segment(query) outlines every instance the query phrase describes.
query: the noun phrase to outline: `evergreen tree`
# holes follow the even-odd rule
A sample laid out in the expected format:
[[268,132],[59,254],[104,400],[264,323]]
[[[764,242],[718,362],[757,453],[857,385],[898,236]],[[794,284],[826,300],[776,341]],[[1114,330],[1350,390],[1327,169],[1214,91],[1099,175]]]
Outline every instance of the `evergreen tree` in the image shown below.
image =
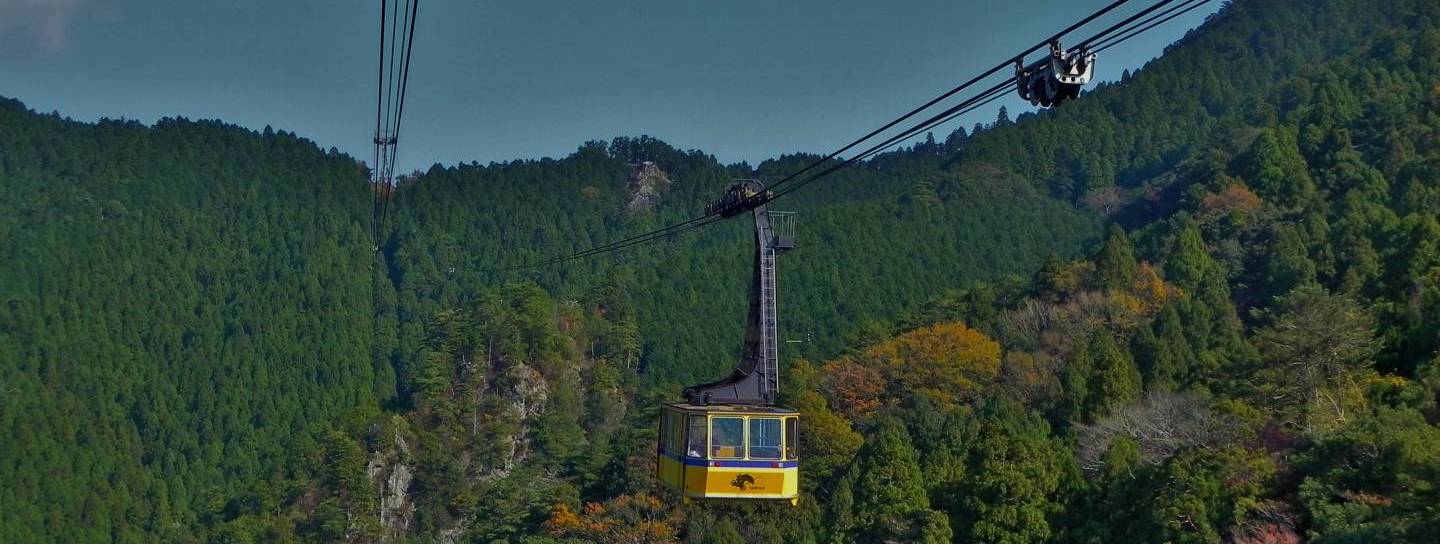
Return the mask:
[[1167,279],[1188,292],[1197,291],[1204,281],[1217,273],[1217,265],[1208,252],[1198,224],[1190,219],[1184,217],[1179,224],[1175,244],[1166,262]]
[[1190,219],[1180,220],[1175,244],[1165,265],[1170,278],[1184,293],[1176,308],[1180,316],[1187,341],[1196,356],[1195,381],[1200,384],[1208,384],[1223,377],[1222,369],[1255,360],[1255,351],[1244,338],[1244,330],[1227,284],[1225,271],[1206,249],[1198,224]]
[[1369,541],[1426,542],[1434,538],[1435,530],[1440,529],[1440,459],[1440,428],[1426,423],[1422,415],[1412,410],[1381,410],[1359,417],[1325,438],[1300,460],[1310,475],[1299,487],[1300,500],[1311,522],[1310,535],[1316,542],[1364,542]]
[[1096,259],[1096,277],[1101,287],[1109,290],[1122,291],[1131,289],[1135,282],[1138,265],[1134,254],[1134,250],[1123,229],[1116,225],[1112,225]]
[[1141,376],[1129,353],[1123,350],[1108,331],[1102,330],[1093,333],[1086,348],[1093,370],[1084,411],[1087,420],[1102,416],[1111,411],[1139,400],[1141,393]]
[[1164,306],[1150,327],[1142,328],[1137,340],[1143,347],[1137,351],[1138,364],[1147,390],[1156,389],[1166,390],[1184,388],[1195,383],[1195,377],[1191,374],[1196,368],[1195,354],[1184,333],[1182,320],[1175,304],[1171,303]]
[[1299,208],[1307,206],[1317,197],[1315,183],[1310,177],[1308,167],[1294,139],[1287,132],[1272,130],[1263,130],[1250,146],[1241,173],[1251,186],[1255,188],[1261,197],[1282,207]]
[[1349,413],[1355,410],[1359,372],[1371,364],[1375,348],[1373,317],[1349,297],[1328,294],[1318,286],[1300,288],[1279,300],[1273,310],[1259,315],[1269,324],[1256,331],[1256,342],[1267,364],[1256,373],[1266,387],[1261,394],[1310,432],[1327,428],[1332,424],[1347,421]]
[[1271,239],[1265,262],[1264,280],[1266,299],[1276,297],[1289,292],[1297,287],[1315,282],[1315,266],[1306,255],[1306,247],[1294,226],[1281,224],[1274,227],[1271,233]]
[[958,541],[1015,544],[1048,540],[1055,533],[1048,520],[1055,509],[1055,501],[1064,470],[1063,465],[1067,452],[1049,436],[1049,428],[1038,416],[1004,399],[990,404],[981,412],[979,433],[971,454],[959,504],[950,514]]
[[903,424],[893,419],[887,419],[881,422],[859,454],[846,479],[854,497],[852,534],[854,539],[861,542],[903,541],[926,542],[947,541],[950,537],[950,528],[943,518],[934,518],[924,484],[924,478],[920,470],[918,455]]
[[1091,383],[1095,367],[1092,353],[1086,344],[1082,343],[1075,347],[1066,362],[1061,375],[1061,383],[1063,395],[1056,414],[1060,422],[1082,422],[1087,419],[1090,399],[1094,394],[1095,390]]
[[944,143],[944,151],[949,152],[955,152],[963,148],[969,138],[969,135],[964,127],[960,126],[948,135]]

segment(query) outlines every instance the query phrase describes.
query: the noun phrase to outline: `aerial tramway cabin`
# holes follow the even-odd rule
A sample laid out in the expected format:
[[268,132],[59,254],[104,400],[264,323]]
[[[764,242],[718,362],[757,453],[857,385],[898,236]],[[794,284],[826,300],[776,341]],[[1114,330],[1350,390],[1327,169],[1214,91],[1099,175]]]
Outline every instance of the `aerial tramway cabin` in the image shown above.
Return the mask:
[[670,403],[663,407],[660,423],[658,469],[659,480],[688,499],[768,499],[798,501],[798,412],[790,409],[766,406],[709,405],[699,406],[687,403]]
[[767,212],[764,205],[771,195],[757,180],[743,180],[731,186],[727,192],[706,214],[729,217],[753,210],[756,226],[756,247],[745,336],[740,362],[726,379],[687,388],[684,392],[685,401],[663,404],[658,432],[657,477],[663,484],[681,494],[686,500],[781,500],[798,503],[799,462],[798,455],[799,412],[775,405],[778,388],[778,347],[776,317],[776,254],[794,248],[792,214]]
[[[756,499],[798,501],[799,463],[797,447],[799,412],[775,405],[779,385],[776,290],[776,255],[794,248],[792,214],[766,211],[766,204],[778,195],[757,180],[740,180],[706,210],[706,217],[728,218],[752,211],[757,229],[749,308],[741,360],[727,379],[686,388],[683,401],[663,405],[659,424],[656,463],[658,480],[688,500]],[[1015,60],[1015,81],[1021,97],[1040,107],[1054,107],[1077,97],[1093,75],[1096,56],[1086,43],[1069,51],[1053,40],[1048,57],[1027,65],[1022,57]]]

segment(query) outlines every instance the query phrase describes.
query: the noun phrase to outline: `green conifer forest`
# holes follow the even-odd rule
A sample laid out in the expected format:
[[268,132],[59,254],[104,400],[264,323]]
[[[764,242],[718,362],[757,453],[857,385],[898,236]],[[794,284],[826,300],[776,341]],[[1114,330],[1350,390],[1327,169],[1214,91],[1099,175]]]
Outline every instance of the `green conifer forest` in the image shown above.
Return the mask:
[[782,346],[782,403],[802,411],[799,504],[684,503],[655,482],[658,408],[689,384],[722,377],[739,354],[754,236],[743,218],[608,257],[539,268],[516,267],[685,220],[741,177],[779,178],[819,157],[787,154],[757,165],[730,164],[644,136],[587,142],[564,158],[442,165],[401,177],[378,248],[372,234],[372,192],[363,162],[288,132],[185,119],[83,123],[0,100],[0,542],[866,543],[870,542],[1285,543],[1431,542],[1440,531],[1440,4],[1430,0],[1235,0],[1140,70],[1052,110],[1025,113],[879,155],[770,205],[799,213],[797,249],[780,259],[781,322]]

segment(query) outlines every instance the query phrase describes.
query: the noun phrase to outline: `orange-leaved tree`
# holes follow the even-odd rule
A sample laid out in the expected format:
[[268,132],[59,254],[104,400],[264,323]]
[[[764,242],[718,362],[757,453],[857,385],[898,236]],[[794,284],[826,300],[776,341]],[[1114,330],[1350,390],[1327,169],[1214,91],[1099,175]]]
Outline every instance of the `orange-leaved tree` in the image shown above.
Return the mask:
[[605,544],[669,544],[678,542],[678,533],[683,516],[680,510],[651,495],[644,494],[618,496],[603,503],[586,503],[578,515],[563,503],[555,505],[551,518],[543,525],[550,534],[558,538],[570,538]]
[[[947,322],[920,328],[873,346],[852,359],[847,358],[825,365],[835,386],[830,389],[836,396],[837,409],[849,415],[861,407],[873,410],[877,402],[897,401],[912,393],[928,397],[942,405],[953,405],[973,399],[998,378],[1001,352],[999,344],[982,333],[958,322]],[[870,384],[874,378],[871,372],[883,379],[884,389],[878,392]]]

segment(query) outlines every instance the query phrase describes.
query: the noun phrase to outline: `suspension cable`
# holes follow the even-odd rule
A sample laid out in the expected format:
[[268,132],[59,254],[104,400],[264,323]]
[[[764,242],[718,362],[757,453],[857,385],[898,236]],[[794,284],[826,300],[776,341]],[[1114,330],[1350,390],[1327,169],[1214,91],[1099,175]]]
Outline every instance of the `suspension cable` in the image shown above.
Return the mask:
[[[1004,89],[1014,82],[1014,76],[1004,81],[869,148],[854,156],[800,181],[795,185],[770,194],[763,202],[769,202],[855,163],[880,153],[923,131],[938,126],[1006,96]],[[491,270],[516,270],[544,267],[616,251],[670,236],[683,234],[726,219],[713,212],[620,240],[562,256],[521,265]],[[1069,49],[1073,52],[1104,41],[1101,47],[1109,48],[1187,12],[1210,0],[1191,0],[1139,23],[1133,23],[1177,0],[1158,0],[1156,3],[1104,29]],[[1007,60],[858,139],[771,184],[770,190],[793,181],[806,172],[837,157],[847,151],[1011,65],[1015,60]],[[1128,0],[1118,0],[1014,57],[1019,59],[1058,40],[1066,35],[1128,2]],[[1197,1],[1201,4],[1184,6]]]
[[[389,204],[395,190],[394,173],[398,151],[398,140],[408,89],[409,70],[412,57],[419,0],[406,0],[392,4],[382,0],[381,5],[379,60],[379,78],[377,85],[376,131],[374,140],[375,158],[372,174],[372,190],[375,194],[372,222],[374,228],[375,250],[380,250],[388,216]],[[387,22],[390,28],[387,35]]]
[[1098,47],[1093,51],[1097,53],[1101,52],[1161,25],[1190,12],[1211,2],[1213,0],[1189,0],[1192,4],[1187,7],[1183,5],[1177,6],[1136,25],[1130,32]]
[[[772,201],[820,178],[829,173],[884,151],[920,133],[938,126],[1001,98],[1007,93],[1003,89],[1016,80],[1013,76],[995,86],[920,123],[870,148],[855,157],[807,179],[792,187],[771,195],[765,202]],[[1150,22],[1159,19],[1191,2],[1200,1],[1202,4],[1211,0],[1187,0],[1179,6],[1138,23],[1136,21],[1171,3],[1176,0],[1162,0],[1099,32],[1068,50],[1073,53],[1088,48],[1089,44],[1104,41],[1116,32],[1129,33],[1109,43],[1105,47],[1116,45],[1158,25],[1152,24],[1135,32],[1129,32]],[[1159,22],[1162,23],[1184,13],[1187,9]],[[1198,4],[1188,8],[1194,9]]]

